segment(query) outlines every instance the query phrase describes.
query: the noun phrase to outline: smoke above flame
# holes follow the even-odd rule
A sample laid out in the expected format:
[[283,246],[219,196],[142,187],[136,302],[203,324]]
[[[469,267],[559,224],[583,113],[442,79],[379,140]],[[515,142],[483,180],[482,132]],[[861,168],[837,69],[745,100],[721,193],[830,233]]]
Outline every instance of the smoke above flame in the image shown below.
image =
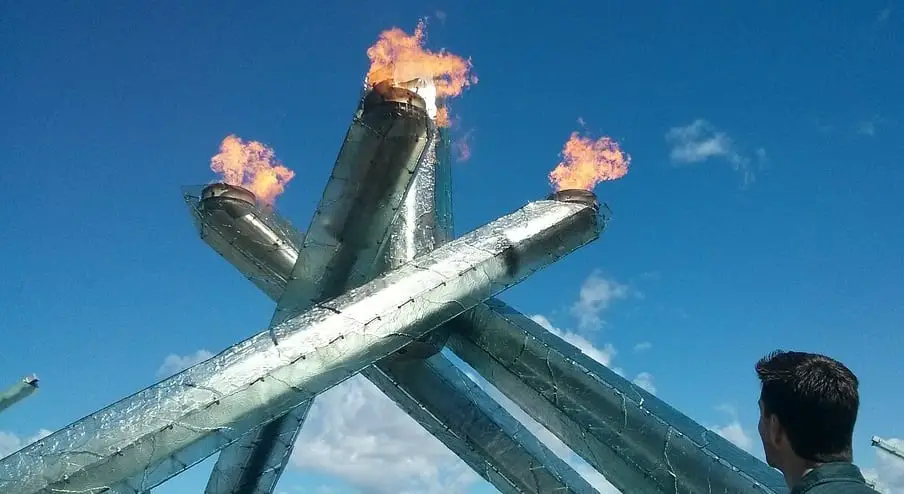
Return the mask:
[[473,137],[473,129],[470,129],[460,136],[452,140],[451,145],[452,154],[457,162],[465,162],[469,160],[472,154],[471,149],[471,144]]
[[558,165],[549,175],[550,182],[556,191],[567,189],[583,189],[592,191],[597,184],[603,181],[614,180],[622,177],[627,173],[630,162],[630,156],[623,152],[615,141],[605,136],[595,140],[589,137],[582,136],[577,132],[573,132],[561,151],[562,160]]
[[234,135],[228,135],[220,145],[220,152],[211,158],[211,170],[221,175],[224,182],[228,184],[245,188],[251,191],[259,201],[265,204],[272,204],[277,196],[284,192],[286,184],[294,177],[295,173],[277,161],[273,149],[257,141],[250,141],[246,142]]
[[[371,63],[366,80],[372,85],[388,79],[399,82],[417,79],[431,81],[435,89],[435,99],[442,100],[460,95],[465,88],[478,82],[477,77],[471,74],[472,65],[471,61],[445,51],[433,52],[423,46],[426,38],[424,21],[420,21],[411,36],[399,28],[391,28],[380,33],[376,42],[366,51]],[[444,107],[437,110],[436,120],[438,125],[447,126],[449,122],[448,113]]]

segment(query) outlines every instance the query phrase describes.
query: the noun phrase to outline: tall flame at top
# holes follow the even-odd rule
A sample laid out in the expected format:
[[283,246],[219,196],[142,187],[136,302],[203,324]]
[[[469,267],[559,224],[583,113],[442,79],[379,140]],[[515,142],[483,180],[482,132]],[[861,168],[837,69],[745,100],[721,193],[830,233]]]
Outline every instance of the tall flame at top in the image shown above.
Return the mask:
[[[425,48],[425,25],[422,20],[417,26],[412,36],[397,27],[381,32],[375,44],[367,50],[371,65],[367,75],[367,82],[373,85],[388,79],[398,82],[420,79],[435,89],[434,101],[428,101],[428,105],[435,106],[437,98],[448,98],[460,95],[464,88],[477,82],[477,77],[471,74],[472,64],[470,60],[441,50],[435,53]],[[449,121],[448,113],[441,107],[436,113],[437,125],[448,126]],[[423,96],[427,99],[429,91],[418,91]]]
[[599,182],[618,179],[627,174],[630,161],[630,156],[623,152],[615,141],[605,136],[595,140],[589,137],[580,136],[578,132],[573,132],[561,151],[562,160],[558,165],[549,175],[550,182],[556,191],[567,189],[579,189],[592,190]]
[[220,152],[211,158],[211,169],[215,172],[221,174],[227,184],[244,187],[252,192],[261,203],[272,204],[277,196],[284,192],[285,186],[294,176],[294,172],[281,164],[276,160],[274,150],[255,140],[246,142],[234,135],[229,135],[222,142],[220,146]]

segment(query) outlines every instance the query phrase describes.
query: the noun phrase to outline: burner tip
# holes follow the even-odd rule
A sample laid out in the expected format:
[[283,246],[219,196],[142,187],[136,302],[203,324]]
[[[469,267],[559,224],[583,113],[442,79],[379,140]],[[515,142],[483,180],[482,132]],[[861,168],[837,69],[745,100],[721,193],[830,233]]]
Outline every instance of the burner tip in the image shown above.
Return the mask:
[[599,203],[595,194],[591,191],[583,189],[564,189],[551,194],[546,198],[549,200],[578,203],[587,205],[599,211]]

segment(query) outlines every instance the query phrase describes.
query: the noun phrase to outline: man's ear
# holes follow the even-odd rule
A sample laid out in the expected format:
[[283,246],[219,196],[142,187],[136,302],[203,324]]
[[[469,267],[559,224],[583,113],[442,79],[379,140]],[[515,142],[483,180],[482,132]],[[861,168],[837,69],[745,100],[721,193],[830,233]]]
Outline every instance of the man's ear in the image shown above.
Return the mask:
[[780,446],[786,439],[786,435],[784,430],[776,415],[773,414],[768,417],[768,438],[771,443],[776,446]]

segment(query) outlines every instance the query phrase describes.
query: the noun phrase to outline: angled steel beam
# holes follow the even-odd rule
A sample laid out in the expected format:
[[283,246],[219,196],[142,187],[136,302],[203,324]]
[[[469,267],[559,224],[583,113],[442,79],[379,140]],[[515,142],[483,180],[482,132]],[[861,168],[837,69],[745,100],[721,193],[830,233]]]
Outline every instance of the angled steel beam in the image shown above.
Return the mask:
[[649,492],[652,488],[670,492],[722,492],[745,493],[787,492],[782,477],[762,462],[692,420],[653,395],[638,387],[499,300],[492,299],[453,321],[449,344],[453,352],[473,367],[536,420],[548,428],[567,445],[595,467],[622,492]]
[[39,380],[36,375],[31,375],[19,380],[18,382],[0,393],[0,413],[10,407],[34,394],[38,389]]
[[[425,339],[408,345],[403,352],[361,372],[401,408],[495,487],[504,493],[579,492],[595,492],[584,479],[553,454],[528,431],[441,355],[435,355],[444,343],[444,331],[434,331]],[[448,136],[430,143],[424,165],[419,167],[402,204],[390,236],[379,253],[378,270],[392,269],[448,240],[451,236],[451,201],[448,158],[443,159],[443,149],[448,147]],[[288,430],[256,432],[224,450],[218,460],[206,490],[207,494],[270,493],[285,467],[302,421],[287,422]],[[256,464],[248,464],[252,453],[246,445],[260,443],[260,437],[280,437],[269,454]],[[277,299],[286,273],[279,273],[258,286],[274,287]],[[239,252],[226,252],[225,258],[248,257]],[[239,261],[232,263],[240,269],[249,263]],[[204,216],[196,213],[196,220],[203,225]]]
[[0,461],[0,492],[23,494],[59,491],[91,493],[146,491],[168,477],[184,463],[197,462],[262,424],[284,415],[287,411],[404,347],[409,343],[599,236],[599,225],[595,198],[560,193],[550,200],[537,201],[469,233],[366,284],[318,305],[271,330],[265,331],[230,348],[208,360],[68,426]]

